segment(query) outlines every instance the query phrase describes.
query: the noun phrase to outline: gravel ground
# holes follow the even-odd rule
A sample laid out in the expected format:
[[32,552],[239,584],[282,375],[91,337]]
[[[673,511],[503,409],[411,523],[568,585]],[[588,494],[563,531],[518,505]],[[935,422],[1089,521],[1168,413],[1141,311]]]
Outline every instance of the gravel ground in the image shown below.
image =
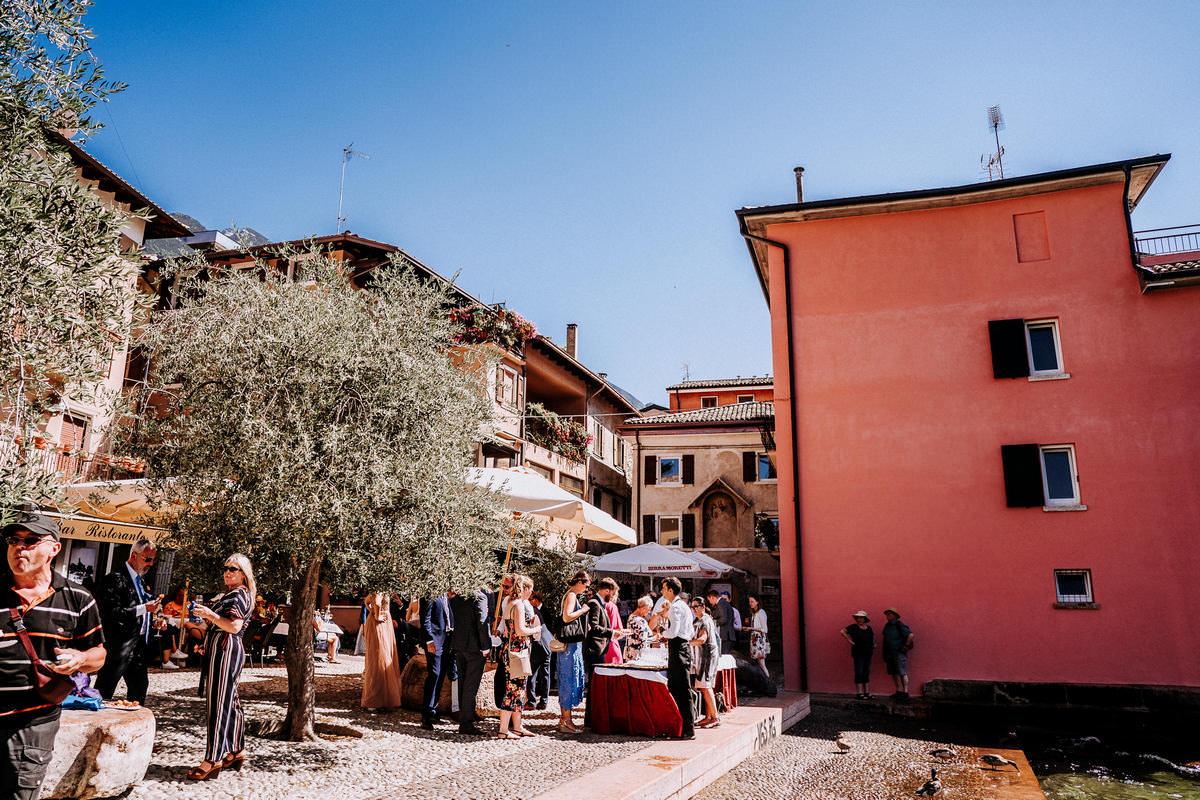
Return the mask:
[[[317,722],[354,728],[362,737],[342,737],[323,743],[295,744],[247,736],[247,763],[241,772],[223,772],[213,780],[198,783],[186,780],[183,773],[202,759],[204,744],[203,700],[196,696],[197,671],[152,671],[148,705],[156,714],[158,729],[153,758],[145,780],[127,796],[133,800],[246,798],[347,799],[384,797],[514,800],[551,788],[546,776],[569,777],[611,762],[647,746],[647,740],[621,737],[562,736],[554,732],[558,713],[552,697],[550,709],[527,716],[527,728],[543,735],[512,741],[458,735],[450,723],[431,733],[419,728],[419,714],[405,710],[383,715],[365,714],[358,707],[362,658],[343,656],[341,665],[317,664]],[[286,704],[286,676],[282,667],[247,667],[239,688],[249,723],[281,718]],[[495,732],[497,722],[484,720],[480,727]]]
[[[947,731],[938,732],[918,721],[814,705],[811,714],[763,751],[751,757],[696,796],[700,800],[825,800],[845,798],[849,800],[887,800],[910,797],[929,777],[930,767],[936,766],[946,789],[938,796],[950,800],[981,800],[994,796],[982,771],[976,766],[977,750],[961,744],[962,738],[937,739]],[[957,751],[957,759],[942,763],[928,756],[929,749],[946,745]],[[842,755],[833,744],[839,732],[853,748]]]

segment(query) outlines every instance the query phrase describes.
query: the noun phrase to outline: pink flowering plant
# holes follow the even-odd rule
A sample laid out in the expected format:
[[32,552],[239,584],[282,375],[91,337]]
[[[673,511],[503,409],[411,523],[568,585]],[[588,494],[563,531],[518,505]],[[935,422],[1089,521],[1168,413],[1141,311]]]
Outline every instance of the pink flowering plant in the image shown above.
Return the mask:
[[528,403],[526,411],[527,415],[526,436],[532,442],[573,461],[581,462],[586,460],[588,449],[593,437],[582,424],[563,418],[557,414],[548,410],[541,403]]
[[538,334],[535,325],[513,311],[502,307],[488,307],[475,305],[453,308],[450,312],[450,320],[460,328],[455,338],[461,344],[471,344],[494,343],[510,351],[520,351],[528,341]]

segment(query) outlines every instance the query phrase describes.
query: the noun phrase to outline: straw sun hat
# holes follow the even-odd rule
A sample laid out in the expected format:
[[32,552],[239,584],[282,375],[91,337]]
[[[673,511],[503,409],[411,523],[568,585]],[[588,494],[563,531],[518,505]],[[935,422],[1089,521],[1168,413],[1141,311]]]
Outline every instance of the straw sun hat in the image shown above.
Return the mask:
[[869,616],[865,610],[860,610],[852,614],[852,618],[856,618],[863,617],[868,623],[870,620]]

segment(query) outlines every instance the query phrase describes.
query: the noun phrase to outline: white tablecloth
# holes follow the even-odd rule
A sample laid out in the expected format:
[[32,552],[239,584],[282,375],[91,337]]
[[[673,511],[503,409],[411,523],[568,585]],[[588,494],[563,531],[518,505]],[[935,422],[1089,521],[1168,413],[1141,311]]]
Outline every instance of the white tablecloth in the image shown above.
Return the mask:
[[[326,633],[342,634],[343,630],[333,622],[329,621],[321,623],[321,632]],[[289,623],[281,621],[274,630],[274,635],[288,636],[290,628]]]

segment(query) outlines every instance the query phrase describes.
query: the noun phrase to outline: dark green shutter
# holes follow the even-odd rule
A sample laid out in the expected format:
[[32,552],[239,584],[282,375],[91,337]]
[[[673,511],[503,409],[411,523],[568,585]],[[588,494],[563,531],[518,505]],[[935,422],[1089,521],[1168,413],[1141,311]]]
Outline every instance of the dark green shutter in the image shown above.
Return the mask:
[[1038,507],[1044,505],[1045,499],[1042,479],[1040,447],[1036,444],[1001,445],[1001,451],[1006,498],[1006,506],[1011,507]]
[[1025,323],[1023,319],[989,320],[988,326],[994,377],[998,379],[1027,377],[1030,373],[1025,334]]
[[642,516],[642,543],[656,542],[657,537],[657,521],[655,515],[651,514],[647,514]]
[[758,473],[757,469],[758,463],[758,456],[757,452],[742,452],[743,482],[748,483],[757,481]]
[[684,513],[682,516],[682,547],[686,549],[694,549],[696,546],[696,534],[695,515],[691,513]]
[[650,455],[644,457],[643,485],[655,485],[657,480],[657,457]]
[[682,484],[686,485],[690,485],[694,483],[694,455],[687,454],[682,456]]

